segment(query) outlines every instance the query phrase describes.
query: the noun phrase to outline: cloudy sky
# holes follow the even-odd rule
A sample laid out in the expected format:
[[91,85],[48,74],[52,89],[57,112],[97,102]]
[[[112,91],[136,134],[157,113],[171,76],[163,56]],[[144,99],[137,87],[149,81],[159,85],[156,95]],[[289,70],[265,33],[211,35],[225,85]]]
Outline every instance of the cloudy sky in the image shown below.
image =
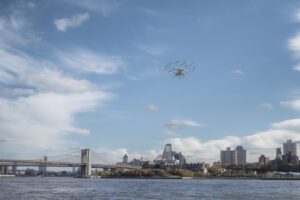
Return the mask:
[[[288,139],[300,140],[300,3],[292,0],[251,0],[247,1],[233,0],[224,1],[210,0],[172,1],[120,0],[50,0],[2,0],[0,4],[0,157],[5,158],[38,158],[44,155],[55,155],[75,149],[89,147],[103,156],[98,159],[104,162],[114,162],[121,159],[124,153],[129,153],[129,159],[142,156],[147,159],[152,159],[161,152],[166,141],[172,143],[174,149],[182,152],[189,161],[202,161],[211,162],[219,159],[219,151],[229,146],[233,148],[237,145],[242,145],[247,148],[248,161],[255,161],[259,155],[263,153],[273,158],[276,147],[281,147],[281,143]],[[179,80],[163,70],[165,65],[175,60],[187,60],[195,64],[196,70]]]

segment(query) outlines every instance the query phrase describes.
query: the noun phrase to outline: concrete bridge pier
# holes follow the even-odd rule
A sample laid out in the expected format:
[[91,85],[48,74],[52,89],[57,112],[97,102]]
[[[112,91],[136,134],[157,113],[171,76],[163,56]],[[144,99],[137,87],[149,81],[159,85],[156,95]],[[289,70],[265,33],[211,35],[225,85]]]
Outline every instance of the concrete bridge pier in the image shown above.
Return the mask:
[[47,170],[46,163],[48,161],[48,157],[46,156],[44,156],[43,162],[46,162],[44,163],[39,166],[39,175],[46,176]]
[[39,168],[39,175],[45,176],[46,174],[46,165],[40,165]]
[[12,174],[16,175],[17,173],[17,167],[18,166],[14,165],[12,167]]
[[0,166],[0,174],[8,174],[8,166]]
[[91,175],[91,160],[90,149],[82,149],[81,152],[81,177],[90,177]]

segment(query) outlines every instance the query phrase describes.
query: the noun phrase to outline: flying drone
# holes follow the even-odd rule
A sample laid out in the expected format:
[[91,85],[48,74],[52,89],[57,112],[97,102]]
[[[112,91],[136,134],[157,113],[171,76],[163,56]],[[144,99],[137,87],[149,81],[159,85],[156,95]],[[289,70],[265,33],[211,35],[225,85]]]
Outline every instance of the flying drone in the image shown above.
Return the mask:
[[195,70],[195,65],[193,63],[186,61],[176,61],[171,63],[170,63],[165,66],[165,70],[174,75],[174,77],[179,78],[181,78],[180,79],[184,77],[186,73],[188,73],[194,70]]

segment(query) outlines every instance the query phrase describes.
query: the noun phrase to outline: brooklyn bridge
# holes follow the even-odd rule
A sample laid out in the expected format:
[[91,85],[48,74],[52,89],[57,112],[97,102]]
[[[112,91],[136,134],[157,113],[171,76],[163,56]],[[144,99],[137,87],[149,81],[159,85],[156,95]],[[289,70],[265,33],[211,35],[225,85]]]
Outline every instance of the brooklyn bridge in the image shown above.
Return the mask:
[[138,166],[134,166],[126,164],[112,164],[96,163],[92,163],[92,161],[91,157],[92,153],[91,149],[81,149],[80,154],[81,154],[80,161],[81,162],[76,162],[66,161],[66,160],[68,159],[64,159],[65,161],[49,160],[45,155],[44,159],[30,160],[26,160],[4,159],[0,159],[0,174],[8,174],[9,172],[9,168],[10,166],[12,170],[11,170],[13,174],[17,171],[17,167],[40,167],[38,168],[44,172],[41,173],[45,172],[47,167],[67,167],[78,168],[79,170],[79,176],[82,177],[89,177],[91,176],[92,168],[97,169],[134,169],[141,168]]

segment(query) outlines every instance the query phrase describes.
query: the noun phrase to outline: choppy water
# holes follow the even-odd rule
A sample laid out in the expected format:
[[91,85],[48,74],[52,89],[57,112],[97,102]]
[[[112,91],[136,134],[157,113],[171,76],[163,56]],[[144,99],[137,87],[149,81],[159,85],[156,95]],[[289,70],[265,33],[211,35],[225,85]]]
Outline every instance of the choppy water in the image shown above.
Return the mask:
[[288,200],[295,199],[300,199],[300,181],[274,181],[252,180],[229,180],[217,179],[195,180],[152,180],[120,179],[85,179],[63,178],[34,178],[30,177],[26,178],[17,177],[15,178],[0,178],[0,199],[3,200],[55,200],[71,200],[82,199],[86,200],[111,199],[197,199],[241,199],[245,200],[249,199],[284,199]]

